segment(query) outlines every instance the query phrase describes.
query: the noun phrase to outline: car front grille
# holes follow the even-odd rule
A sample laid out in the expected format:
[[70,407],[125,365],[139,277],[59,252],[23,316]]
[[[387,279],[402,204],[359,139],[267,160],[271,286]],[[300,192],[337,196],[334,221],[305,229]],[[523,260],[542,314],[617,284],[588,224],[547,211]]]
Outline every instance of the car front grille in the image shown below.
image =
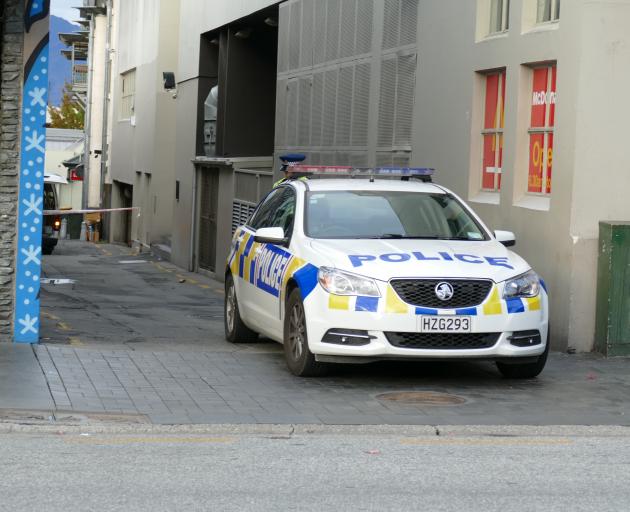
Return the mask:
[[478,349],[489,348],[495,345],[499,338],[501,333],[426,333],[404,332],[385,332],[386,337],[392,346],[400,348],[423,349],[448,350],[467,349]]
[[[488,280],[437,279],[396,279],[391,281],[391,285],[403,301],[409,304],[421,307],[450,309],[472,307],[481,304],[487,297],[492,287],[492,282]],[[435,291],[436,286],[443,282],[449,283],[453,289],[453,296],[448,300],[442,300],[437,297]]]

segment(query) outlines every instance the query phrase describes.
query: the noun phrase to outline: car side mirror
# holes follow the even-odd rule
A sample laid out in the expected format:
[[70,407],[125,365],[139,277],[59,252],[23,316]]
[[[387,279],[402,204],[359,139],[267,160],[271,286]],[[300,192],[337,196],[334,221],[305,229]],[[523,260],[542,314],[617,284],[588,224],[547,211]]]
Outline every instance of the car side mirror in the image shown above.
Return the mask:
[[513,232],[507,231],[497,230],[494,232],[496,240],[502,244],[506,247],[513,247],[516,243],[515,236]]
[[287,242],[287,240],[285,237],[284,230],[280,227],[268,227],[256,230],[254,237],[255,241],[259,243],[283,244]]

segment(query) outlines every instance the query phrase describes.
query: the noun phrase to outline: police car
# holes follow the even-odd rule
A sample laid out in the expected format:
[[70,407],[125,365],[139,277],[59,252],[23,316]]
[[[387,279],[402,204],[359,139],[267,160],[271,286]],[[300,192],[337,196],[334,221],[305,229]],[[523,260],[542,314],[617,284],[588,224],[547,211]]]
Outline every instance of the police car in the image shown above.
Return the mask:
[[483,359],[496,361],[499,371],[507,378],[533,378],[542,371],[548,355],[548,299],[544,282],[522,258],[507,248],[515,244],[514,234],[506,231],[491,232],[477,215],[454,193],[430,181],[432,169],[360,169],[295,165],[290,178],[270,192],[258,206],[248,223],[235,231],[225,273],[225,331],[228,342],[251,342],[260,334],[283,344],[288,369],[298,377],[323,374],[327,363],[366,362],[387,359]]

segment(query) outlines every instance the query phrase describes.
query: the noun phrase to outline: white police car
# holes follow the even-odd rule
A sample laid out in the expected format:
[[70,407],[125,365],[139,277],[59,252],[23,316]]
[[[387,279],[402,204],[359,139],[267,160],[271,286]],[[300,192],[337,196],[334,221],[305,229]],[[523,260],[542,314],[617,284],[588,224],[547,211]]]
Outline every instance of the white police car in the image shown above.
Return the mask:
[[308,180],[289,180],[270,192],[258,206],[248,224],[236,230],[226,268],[225,321],[226,338],[232,342],[252,341],[259,333],[283,344],[287,365],[296,376],[320,375],[327,362],[366,362],[385,359],[493,359],[504,377],[531,378],[541,373],[548,355],[548,299],[543,281],[521,257],[505,248],[514,244],[514,234],[503,231],[490,232],[483,222],[452,192],[430,181],[430,169],[386,169],[358,170],[336,167],[294,166],[293,176],[311,175]]

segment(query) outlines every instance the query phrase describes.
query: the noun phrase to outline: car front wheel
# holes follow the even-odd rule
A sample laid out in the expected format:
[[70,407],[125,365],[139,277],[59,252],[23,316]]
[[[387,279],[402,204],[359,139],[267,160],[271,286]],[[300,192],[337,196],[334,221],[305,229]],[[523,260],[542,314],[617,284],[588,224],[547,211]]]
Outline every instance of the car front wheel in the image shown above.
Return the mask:
[[319,376],[324,374],[326,370],[326,365],[316,361],[314,354],[309,350],[305,313],[299,288],[294,288],[290,294],[286,305],[284,327],[284,350],[286,362],[289,369],[294,375],[304,377]]
[[247,327],[241,319],[234,283],[232,275],[228,274],[226,278],[225,285],[224,314],[224,320],[225,336],[226,340],[232,343],[244,343],[257,341],[258,334]]

